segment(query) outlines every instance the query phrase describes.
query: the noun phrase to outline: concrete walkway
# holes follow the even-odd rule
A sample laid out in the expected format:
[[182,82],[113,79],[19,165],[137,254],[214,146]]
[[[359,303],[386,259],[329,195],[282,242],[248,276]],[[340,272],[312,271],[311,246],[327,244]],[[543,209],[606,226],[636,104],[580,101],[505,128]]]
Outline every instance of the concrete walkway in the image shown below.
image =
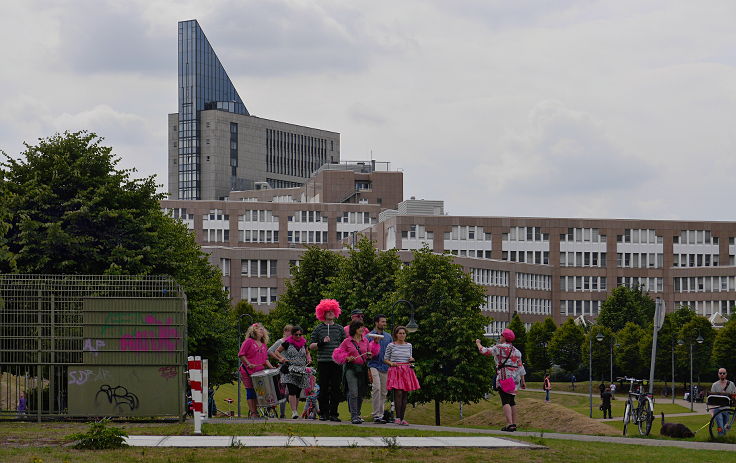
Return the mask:
[[139,447],[311,447],[388,447],[394,445],[402,447],[419,447],[442,448],[452,447],[493,448],[543,448],[529,443],[495,437],[483,436],[457,437],[452,436],[444,437],[397,437],[395,441],[391,438],[373,437],[341,437],[287,436],[129,436],[126,441],[130,446]]

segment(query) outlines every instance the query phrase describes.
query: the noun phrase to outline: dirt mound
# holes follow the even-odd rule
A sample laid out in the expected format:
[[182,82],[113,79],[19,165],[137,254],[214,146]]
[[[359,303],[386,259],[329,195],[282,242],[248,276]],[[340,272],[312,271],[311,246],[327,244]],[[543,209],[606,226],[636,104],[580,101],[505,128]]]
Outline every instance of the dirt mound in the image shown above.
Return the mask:
[[[518,425],[521,430],[530,429],[542,429],[552,432],[597,435],[619,435],[615,429],[603,423],[591,419],[565,407],[553,403],[549,403],[536,399],[522,398],[517,400],[517,408],[519,421]],[[459,421],[459,425],[503,427],[506,423],[500,406],[490,410],[486,410]]]

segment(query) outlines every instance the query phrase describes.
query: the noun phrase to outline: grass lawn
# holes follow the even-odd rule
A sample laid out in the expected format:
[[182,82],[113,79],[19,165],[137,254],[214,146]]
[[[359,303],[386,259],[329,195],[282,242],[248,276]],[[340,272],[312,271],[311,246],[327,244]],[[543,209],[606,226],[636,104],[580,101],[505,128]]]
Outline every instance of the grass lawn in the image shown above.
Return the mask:
[[548,439],[528,438],[532,443],[544,445],[546,449],[531,450],[523,449],[432,449],[400,448],[393,450],[386,448],[274,448],[252,449],[243,448],[189,449],[165,448],[131,448],[107,451],[82,451],[58,447],[32,448],[0,447],[0,461],[43,463],[80,462],[122,463],[133,462],[160,463],[176,462],[195,463],[252,461],[282,463],[286,461],[316,462],[320,461],[341,462],[369,461],[376,462],[391,462],[395,461],[424,463],[428,461],[457,462],[491,462],[506,461],[518,463],[608,462],[647,463],[662,461],[732,463],[734,456],[733,452],[696,450],[661,447],[647,447],[609,443],[565,441]]

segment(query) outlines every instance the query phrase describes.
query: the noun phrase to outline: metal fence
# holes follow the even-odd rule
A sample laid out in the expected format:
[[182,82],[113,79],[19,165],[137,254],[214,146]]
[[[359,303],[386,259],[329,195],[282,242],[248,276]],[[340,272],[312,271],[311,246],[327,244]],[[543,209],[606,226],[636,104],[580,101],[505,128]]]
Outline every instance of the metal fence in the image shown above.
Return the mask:
[[167,277],[136,276],[24,275],[0,275],[0,419],[41,419],[107,416],[182,416],[184,411],[186,351],[186,296],[175,282]]

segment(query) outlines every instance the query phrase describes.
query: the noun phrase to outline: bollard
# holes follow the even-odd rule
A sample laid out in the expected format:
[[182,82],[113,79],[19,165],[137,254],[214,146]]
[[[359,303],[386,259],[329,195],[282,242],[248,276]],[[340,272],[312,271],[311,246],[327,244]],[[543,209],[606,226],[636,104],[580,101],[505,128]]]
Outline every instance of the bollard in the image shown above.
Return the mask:
[[201,434],[202,417],[204,408],[203,405],[203,382],[202,361],[200,356],[188,356],[189,383],[191,390],[194,424],[194,434]]

